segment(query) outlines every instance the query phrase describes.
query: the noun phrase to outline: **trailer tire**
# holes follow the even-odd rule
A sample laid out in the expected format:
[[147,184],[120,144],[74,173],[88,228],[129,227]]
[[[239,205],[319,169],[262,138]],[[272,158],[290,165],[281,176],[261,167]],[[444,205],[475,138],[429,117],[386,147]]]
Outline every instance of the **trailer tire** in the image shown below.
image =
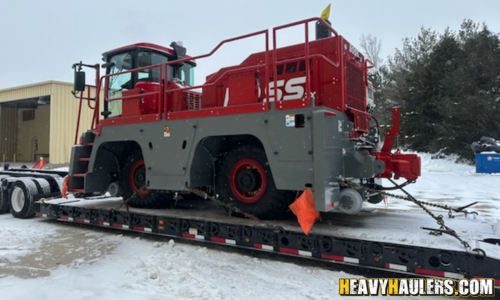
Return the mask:
[[9,198],[11,214],[16,218],[24,219],[31,218],[35,216],[35,210],[34,195],[30,193],[23,182],[15,182],[10,189]]
[[[128,204],[133,207],[142,208],[164,208],[169,206],[173,197],[173,193],[162,193],[152,190],[145,190],[144,187],[146,183],[145,178],[146,174],[144,161],[142,155],[139,151],[133,151],[128,157],[124,163],[120,177],[120,185],[123,189],[123,192],[122,196],[124,200],[128,200]],[[143,186],[137,186],[143,184]]]
[[372,195],[367,199],[367,203],[368,202],[372,204],[377,204],[383,201],[384,200],[384,196],[381,194],[374,194],[376,195]]
[[221,156],[217,165],[216,176],[216,191],[219,196],[219,199],[233,205],[242,211],[253,215],[260,219],[278,219],[284,216],[288,210],[288,206],[293,202],[296,192],[283,190],[278,190],[275,185],[265,152],[261,147],[250,145],[241,145],[233,149]]
[[6,213],[9,212],[10,206],[8,200],[8,195],[7,191],[1,189],[1,186],[0,188],[0,214]]

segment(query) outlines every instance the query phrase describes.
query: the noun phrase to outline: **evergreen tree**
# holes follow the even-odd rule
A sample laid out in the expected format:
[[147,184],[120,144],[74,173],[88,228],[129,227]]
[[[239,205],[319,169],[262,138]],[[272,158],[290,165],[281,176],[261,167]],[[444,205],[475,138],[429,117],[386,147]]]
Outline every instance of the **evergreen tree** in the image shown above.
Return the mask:
[[455,153],[464,158],[473,158],[470,143],[477,140],[482,136],[490,136],[500,139],[500,123],[498,119],[500,115],[500,42],[498,34],[492,33],[484,24],[480,26],[470,20],[465,20],[457,34],[448,29],[442,34],[438,34],[430,29],[423,28],[417,38],[408,38],[404,40],[402,49],[396,49],[396,53],[389,60],[383,76],[371,75],[380,90],[376,93],[383,98],[385,106],[400,105],[402,116],[402,143],[414,150],[421,151]]

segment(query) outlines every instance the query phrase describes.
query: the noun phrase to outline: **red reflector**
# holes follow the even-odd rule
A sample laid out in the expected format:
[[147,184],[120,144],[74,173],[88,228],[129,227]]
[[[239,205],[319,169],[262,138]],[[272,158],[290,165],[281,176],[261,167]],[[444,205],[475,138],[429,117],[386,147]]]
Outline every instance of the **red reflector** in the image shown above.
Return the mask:
[[123,225],[114,223],[113,222],[112,227],[117,228],[122,228],[122,226]]
[[140,231],[144,231],[144,227],[133,227],[134,230]]
[[334,117],[337,115],[335,113],[327,111],[324,112],[325,116],[330,116]]
[[298,255],[299,253],[299,251],[298,250],[286,248],[280,247],[280,250],[278,251],[285,253]]
[[262,247],[263,249],[262,244],[254,244],[253,247],[258,249],[262,249]]
[[445,273],[442,271],[436,271],[424,269],[417,268],[415,271],[415,273],[419,274],[428,275],[432,276],[445,277]]
[[224,243],[226,243],[226,240],[222,238],[215,237],[211,237],[211,240],[215,242]]
[[186,233],[183,233],[182,236],[188,238],[195,238],[195,235]]
[[331,255],[322,254],[322,258],[325,259],[337,261],[343,262],[344,261],[344,257],[341,256]]

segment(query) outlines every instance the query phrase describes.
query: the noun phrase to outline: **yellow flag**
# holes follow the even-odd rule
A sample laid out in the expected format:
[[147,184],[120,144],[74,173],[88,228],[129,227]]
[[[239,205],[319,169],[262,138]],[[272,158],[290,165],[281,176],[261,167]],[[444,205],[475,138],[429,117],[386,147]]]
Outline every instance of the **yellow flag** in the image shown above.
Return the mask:
[[331,4],[329,4],[323,11],[321,15],[322,20],[323,19],[328,20],[330,16],[330,12]]

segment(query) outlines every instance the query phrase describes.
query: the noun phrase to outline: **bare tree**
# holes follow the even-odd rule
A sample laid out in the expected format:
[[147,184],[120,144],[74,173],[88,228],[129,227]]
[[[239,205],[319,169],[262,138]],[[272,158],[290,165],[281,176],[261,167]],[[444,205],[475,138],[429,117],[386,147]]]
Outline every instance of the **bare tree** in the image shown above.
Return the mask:
[[363,33],[360,39],[360,44],[367,58],[371,60],[375,65],[377,68],[381,66],[383,62],[382,58],[380,57],[381,53],[381,42],[377,37],[373,36],[370,34],[365,35]]

